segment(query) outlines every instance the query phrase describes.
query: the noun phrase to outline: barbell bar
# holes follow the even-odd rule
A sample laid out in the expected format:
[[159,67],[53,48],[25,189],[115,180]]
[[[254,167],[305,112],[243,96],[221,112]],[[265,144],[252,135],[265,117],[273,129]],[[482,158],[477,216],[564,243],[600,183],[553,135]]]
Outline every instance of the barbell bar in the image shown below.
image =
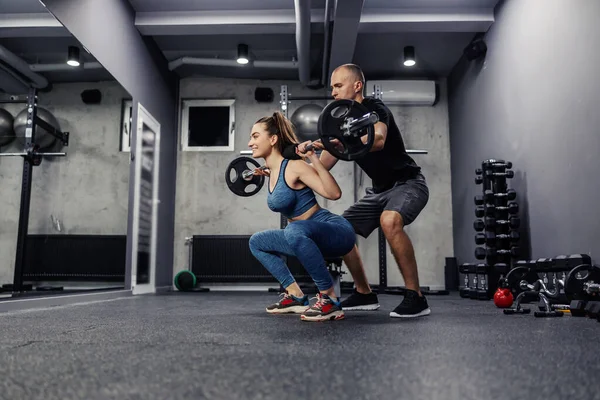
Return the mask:
[[66,153],[62,152],[50,152],[44,153],[40,152],[34,153],[21,152],[19,153],[0,153],[0,156],[34,156],[51,157],[55,157],[66,156]]
[[[428,151],[426,150],[414,149],[408,149],[405,151],[409,154],[428,154]],[[241,150],[240,153],[242,155],[250,155],[252,154],[252,150]]]

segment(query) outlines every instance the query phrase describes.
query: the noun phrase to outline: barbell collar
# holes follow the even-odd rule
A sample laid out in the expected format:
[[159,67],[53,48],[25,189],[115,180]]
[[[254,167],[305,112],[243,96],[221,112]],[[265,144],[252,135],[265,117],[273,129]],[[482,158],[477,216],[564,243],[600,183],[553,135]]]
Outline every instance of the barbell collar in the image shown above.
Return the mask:
[[370,112],[357,119],[352,121],[348,123],[347,130],[350,134],[360,131],[368,126],[376,124],[379,120],[378,116],[375,112]]

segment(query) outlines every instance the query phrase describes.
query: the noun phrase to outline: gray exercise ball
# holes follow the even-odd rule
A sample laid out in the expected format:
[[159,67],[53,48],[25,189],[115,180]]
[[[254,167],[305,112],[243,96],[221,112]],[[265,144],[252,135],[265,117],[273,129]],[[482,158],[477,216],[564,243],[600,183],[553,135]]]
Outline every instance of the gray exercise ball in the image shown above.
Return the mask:
[[299,107],[293,114],[290,120],[296,128],[296,134],[301,142],[309,140],[314,141],[319,139],[318,128],[318,120],[323,108],[322,106],[315,104],[306,104]]
[[14,130],[13,127],[14,119],[11,113],[4,109],[0,109],[0,147],[6,146],[12,142],[15,138]]
[[[35,142],[41,150],[50,148],[55,142],[57,140],[54,136],[38,125],[36,125],[35,136]],[[23,109],[15,118],[14,123],[14,131],[18,140],[23,147],[25,144],[25,131],[27,119],[27,109]],[[37,116],[57,129],[60,130],[60,126],[54,115],[44,108],[38,107],[37,110]]]

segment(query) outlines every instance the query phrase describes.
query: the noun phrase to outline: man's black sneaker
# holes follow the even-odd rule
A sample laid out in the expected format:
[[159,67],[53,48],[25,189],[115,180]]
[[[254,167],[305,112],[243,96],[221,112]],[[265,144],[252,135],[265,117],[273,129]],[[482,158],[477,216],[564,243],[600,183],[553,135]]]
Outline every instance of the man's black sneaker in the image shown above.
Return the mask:
[[380,305],[376,294],[372,292],[368,294],[362,294],[356,291],[356,288],[351,295],[341,303],[342,309],[347,311],[350,310],[355,310],[370,311],[379,309]]
[[426,299],[425,296],[419,296],[417,292],[411,290],[407,290],[404,298],[402,302],[390,313],[390,317],[397,318],[410,318],[424,316],[429,315],[431,312]]

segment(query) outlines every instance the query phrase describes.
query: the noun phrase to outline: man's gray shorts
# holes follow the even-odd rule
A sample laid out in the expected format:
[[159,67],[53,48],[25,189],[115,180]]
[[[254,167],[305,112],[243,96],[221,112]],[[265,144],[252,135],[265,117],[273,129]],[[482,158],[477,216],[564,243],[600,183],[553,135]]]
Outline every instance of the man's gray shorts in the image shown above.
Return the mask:
[[398,181],[392,188],[376,194],[372,188],[366,188],[366,195],[343,213],[343,217],[347,219],[352,225],[356,233],[365,238],[369,236],[371,232],[380,226],[380,217],[384,210],[390,210],[397,211],[402,217],[405,226],[411,224],[417,217],[426,205],[429,198],[429,192],[425,178],[420,172],[415,178],[404,181]]

